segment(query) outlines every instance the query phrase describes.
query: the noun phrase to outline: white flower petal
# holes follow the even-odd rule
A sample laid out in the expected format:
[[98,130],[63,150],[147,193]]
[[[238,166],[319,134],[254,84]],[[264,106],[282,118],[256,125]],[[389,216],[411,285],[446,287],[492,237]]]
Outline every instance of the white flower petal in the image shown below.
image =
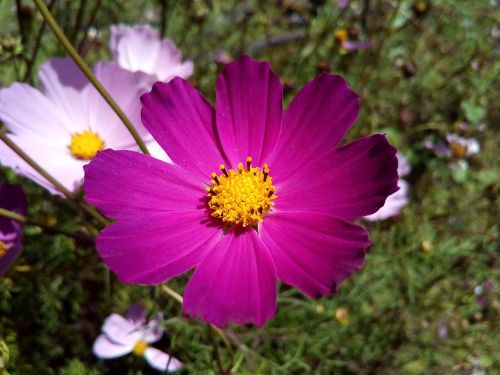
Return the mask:
[[134,343],[141,339],[141,330],[131,321],[118,314],[112,314],[106,318],[102,327],[102,332],[111,340],[116,343],[125,344],[132,342],[134,346]]
[[146,349],[144,354],[145,358],[149,365],[157,370],[165,372],[173,372],[179,370],[183,366],[181,362],[175,358],[155,348],[150,347]]
[[44,88],[46,97],[62,111],[63,111],[68,119],[67,128],[74,132],[79,132],[88,129],[88,104],[85,92],[85,88],[91,85],[87,79],[70,57],[65,58],[51,58],[48,62],[41,66],[39,73],[40,81]]
[[110,44],[114,59],[119,65],[126,69],[133,71],[141,71],[146,73],[155,75],[159,81],[167,82],[176,76],[183,78],[189,77],[193,72],[193,63],[189,61],[182,62],[182,56],[174,42],[168,39],[161,39],[158,33],[149,26],[145,25],[126,26],[126,25],[111,26],[111,35]]
[[[67,189],[73,191],[80,185],[83,178],[83,171],[82,167],[85,163],[72,157],[69,153],[66,143],[57,144],[53,144],[41,138],[37,138],[30,136],[23,136],[9,135],[10,139],[14,142],[47,171]],[[0,142],[0,164],[13,168],[20,175],[30,179],[47,189],[53,194],[62,195],[44,178],[2,142]]]
[[168,163],[172,163],[171,159],[169,157],[165,151],[156,141],[152,140],[146,143],[147,147],[151,155],[152,156],[157,159],[164,161]]
[[405,181],[400,179],[398,182],[398,186],[400,189],[391,195],[387,198],[385,204],[376,212],[370,215],[363,217],[370,221],[386,220],[391,217],[399,214],[402,208],[408,204],[409,184]]
[[17,135],[24,135],[46,139],[66,137],[71,134],[71,125],[69,119],[66,115],[63,110],[37,90],[28,84],[20,83],[14,83],[10,87],[0,90],[0,118],[11,132]]
[[98,358],[105,359],[117,358],[132,352],[136,342],[132,342],[124,344],[118,344],[110,340],[106,335],[102,334],[103,335],[98,336],[93,345],[93,352]]
[[411,171],[411,166],[408,160],[402,153],[398,152],[397,151],[396,157],[397,155],[398,162],[398,166],[397,170],[399,177],[405,176],[409,174]]
[[141,329],[141,339],[147,343],[153,343],[159,341],[163,335],[164,331],[163,324],[163,315],[160,313],[150,320],[148,324]]

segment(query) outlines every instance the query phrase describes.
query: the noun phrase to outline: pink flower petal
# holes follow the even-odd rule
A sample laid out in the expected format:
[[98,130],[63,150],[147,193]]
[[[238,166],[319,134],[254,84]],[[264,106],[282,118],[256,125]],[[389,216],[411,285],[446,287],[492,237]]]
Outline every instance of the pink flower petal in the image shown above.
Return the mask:
[[353,51],[365,49],[371,49],[373,45],[370,41],[352,41],[346,40],[342,45],[342,47],[346,49],[346,50]]
[[188,172],[149,156],[126,150],[119,151],[105,150],[98,153],[91,163],[84,167],[85,173],[84,189],[86,200],[94,205],[107,215],[114,218],[147,216],[154,212],[177,211],[196,211],[201,204],[200,200],[206,197],[204,184],[196,179]]
[[144,356],[149,365],[155,369],[159,371],[169,372],[173,372],[178,370],[184,365],[180,361],[173,357],[157,349],[152,347],[148,347],[145,352]]
[[397,190],[397,166],[396,149],[389,144],[384,135],[375,135],[362,138],[336,150],[308,165],[284,181],[280,181],[273,172],[277,170],[273,165],[269,165],[277,188],[276,211],[306,211],[323,213],[347,220],[351,220],[374,213],[383,205],[387,197]]
[[[4,275],[19,256],[22,250],[22,244],[23,224],[5,217],[0,217],[0,239],[7,248],[7,253],[0,256],[0,278]],[[0,183],[0,208],[6,209],[25,216],[27,212],[27,201],[21,186],[2,183]]]
[[114,313],[105,319],[102,327],[102,331],[107,337],[111,341],[116,344],[129,345],[130,342],[135,343],[139,339],[139,335],[137,333],[137,327],[132,322],[120,315]]
[[106,335],[103,334],[98,336],[93,345],[93,352],[98,358],[105,359],[110,359],[120,357],[132,352],[133,349],[136,343],[132,341],[125,344],[119,344],[115,343],[109,339]]
[[103,260],[118,276],[124,283],[157,284],[183,273],[196,266],[217,241],[222,233],[222,229],[211,221],[208,213],[204,208],[196,211],[186,212],[177,211],[163,212],[137,217],[131,217],[117,221],[103,230],[96,240],[96,246]]
[[142,96],[142,120],[144,125],[167,153],[173,162],[196,175],[204,182],[209,182],[211,171],[219,171],[219,165],[226,162],[219,146],[214,124],[215,118],[214,110],[204,97],[186,81],[176,78],[166,84],[159,82],[154,85],[151,92]]
[[276,271],[271,257],[252,228],[236,232],[231,231],[222,237],[220,241],[207,255],[196,269],[185,289],[183,311],[188,315],[200,317],[206,321],[222,327],[230,323],[244,324],[251,323],[261,326],[271,317],[275,314],[276,304]]
[[14,263],[20,255],[22,251],[22,245],[19,243],[14,243],[9,247],[6,254],[0,257],[0,278],[4,276]]
[[268,63],[256,61],[247,56],[225,65],[216,85],[216,118],[217,128],[224,151],[233,167],[240,162],[244,163],[247,157],[251,156],[255,165],[261,165],[267,162],[276,144],[280,132],[282,111],[282,87],[278,77],[274,73]]
[[266,216],[259,229],[262,240],[271,255],[276,266],[278,276],[283,282],[299,289],[309,296],[316,298],[334,292],[342,281],[346,279],[350,274],[362,267],[364,260],[365,250],[370,244],[367,231],[361,227],[327,215],[304,212],[276,212]]
[[273,177],[283,180],[301,168],[303,168],[324,154],[332,151],[337,145],[357,119],[359,111],[359,96],[351,90],[343,78],[327,73],[322,73],[314,80],[306,84],[291,103],[284,114],[282,129],[278,144],[269,163]]

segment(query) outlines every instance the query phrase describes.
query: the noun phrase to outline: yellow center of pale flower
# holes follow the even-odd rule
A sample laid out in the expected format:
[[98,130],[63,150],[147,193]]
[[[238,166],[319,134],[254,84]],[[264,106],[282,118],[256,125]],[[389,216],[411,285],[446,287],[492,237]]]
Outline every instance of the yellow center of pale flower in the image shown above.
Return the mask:
[[450,143],[450,148],[452,156],[453,157],[457,159],[462,159],[466,157],[467,155],[468,149],[467,145],[461,143],[455,142]]
[[0,258],[1,258],[7,253],[8,249],[7,244],[6,244],[2,241],[0,241]]
[[133,349],[133,354],[137,355],[138,356],[143,356],[145,352],[148,347],[148,344],[145,342],[141,340],[135,344],[135,345]]
[[71,142],[69,147],[71,153],[75,158],[85,160],[90,160],[96,155],[98,151],[102,150],[104,146],[104,142],[99,136],[99,135],[89,130],[87,130],[81,133],[76,133],[72,135]]
[[210,199],[209,206],[213,211],[212,216],[218,218],[227,223],[240,225],[244,227],[262,222],[264,217],[271,209],[274,204],[273,200],[278,196],[274,194],[276,189],[272,184],[272,179],[269,175],[269,167],[265,163],[262,170],[258,167],[252,167],[251,162],[252,158],[248,157],[246,161],[246,168],[244,168],[242,163],[239,163],[237,171],[233,170],[226,170],[223,164],[220,167],[222,174],[218,176],[215,172],[211,174],[212,179],[211,184],[206,190]]
[[344,43],[348,40],[349,36],[347,30],[343,29],[340,29],[335,32],[335,38],[338,43],[342,45]]

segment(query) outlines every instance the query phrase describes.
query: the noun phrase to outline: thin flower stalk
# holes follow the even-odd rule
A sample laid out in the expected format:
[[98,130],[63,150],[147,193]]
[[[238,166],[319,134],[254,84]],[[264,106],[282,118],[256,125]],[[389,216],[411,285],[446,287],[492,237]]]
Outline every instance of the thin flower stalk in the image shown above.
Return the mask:
[[136,130],[134,126],[122,110],[99,81],[96,78],[89,67],[71,44],[68,39],[60,28],[50,12],[45,5],[42,0],[34,0],[34,2],[41,14],[61,44],[83,73],[88,79],[121,120],[128,130],[141,150],[145,154],[149,154],[148,149]]
[[93,244],[94,240],[92,237],[77,233],[70,232],[56,227],[50,226],[38,221],[12,211],[0,207],[0,216],[8,218],[19,222],[25,224],[34,225],[39,227],[47,231],[64,235],[68,237],[71,237],[77,240],[88,242],[89,244]]
[[[232,357],[233,355],[233,351],[232,346],[228,339],[226,335],[222,330],[215,326],[211,324],[208,324],[210,330],[214,332],[221,338],[231,355]],[[180,294],[176,292],[166,285],[162,285],[161,287],[162,291],[166,293],[167,295],[171,297],[177,302],[182,305],[183,303],[183,298]]]

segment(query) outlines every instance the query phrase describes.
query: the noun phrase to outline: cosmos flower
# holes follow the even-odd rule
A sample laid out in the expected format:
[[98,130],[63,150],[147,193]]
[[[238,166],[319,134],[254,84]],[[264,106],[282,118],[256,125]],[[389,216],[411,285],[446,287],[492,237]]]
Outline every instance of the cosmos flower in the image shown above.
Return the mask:
[[151,92],[142,96],[142,122],[173,160],[173,165],[130,151],[103,150],[85,169],[84,189],[87,200],[116,221],[102,231],[96,241],[98,251],[106,264],[126,283],[157,284],[195,268],[184,292],[183,312],[217,325],[252,323],[260,326],[276,312],[277,278],[314,298],[335,292],[342,281],[363,265],[365,252],[370,243],[367,230],[350,222],[379,210],[388,196],[397,190],[397,165],[396,152],[383,135],[369,136],[343,146],[338,144],[356,120],[359,112],[359,98],[340,76],[323,73],[303,87],[284,113],[282,109],[282,85],[268,64],[244,57],[225,66],[216,84],[216,109],[185,80],[177,78],[168,83],[156,83]]
[[[18,222],[0,215],[0,278],[4,275],[20,254],[22,249],[22,237],[23,225]],[[6,209],[25,216],[27,212],[27,205],[26,198],[20,186],[1,183],[0,186],[0,208]]]
[[126,318],[117,314],[110,315],[105,321],[101,329],[103,333],[98,336],[93,345],[93,351],[96,356],[101,359],[111,359],[120,357],[130,353],[143,357],[150,366],[160,371],[172,372],[176,371],[182,367],[182,363],[175,358],[149,345],[160,340],[163,334],[162,319],[161,313],[148,322],[146,320],[145,312],[142,306],[138,305],[133,305],[128,309]]
[[434,142],[429,139],[425,141],[424,146],[434,152],[437,156],[457,160],[462,160],[473,155],[478,153],[480,150],[479,142],[473,138],[464,138],[456,134],[447,133],[446,138],[447,143],[439,142]]
[[365,216],[365,219],[372,221],[384,220],[399,214],[402,208],[408,204],[409,184],[404,180],[400,178],[405,176],[410,173],[411,167],[407,158],[402,154],[398,152],[396,156],[398,160],[398,169],[397,169],[399,177],[398,184],[399,190],[388,197],[384,205],[378,211],[371,215]]
[[337,0],[337,8],[341,9],[345,9],[346,8],[349,6],[350,0]]
[[147,25],[137,25],[133,26],[121,25],[116,25],[111,27],[110,48],[115,62],[123,68],[133,72],[140,71],[154,76],[155,78],[151,83],[158,81],[168,82],[175,77],[187,78],[193,74],[193,63],[189,61],[182,62],[182,56],[174,42],[168,39],[160,39],[159,33]]
[[340,46],[342,48],[349,51],[361,50],[362,49],[368,49],[372,48],[372,43],[369,41],[360,41],[350,40],[348,31],[344,29],[340,29],[335,32],[335,40]]
[[[69,58],[53,58],[41,67],[39,77],[43,90],[39,91],[30,85],[17,82],[7,88],[0,90],[0,118],[11,132],[10,138],[32,158],[41,165],[70,191],[77,189],[81,184],[83,173],[82,166],[86,164],[103,148],[112,148],[138,150],[135,141],[110,107]],[[142,126],[140,120],[140,88],[148,78],[143,73],[132,73],[119,67],[115,64],[101,62],[96,65],[94,72],[96,76],[107,89],[137,128],[142,138],[152,144],[152,138]],[[55,188],[4,144],[0,141],[0,164],[14,168],[18,173],[31,179],[43,186],[55,195],[59,193]],[[162,152],[154,156],[166,158]]]

